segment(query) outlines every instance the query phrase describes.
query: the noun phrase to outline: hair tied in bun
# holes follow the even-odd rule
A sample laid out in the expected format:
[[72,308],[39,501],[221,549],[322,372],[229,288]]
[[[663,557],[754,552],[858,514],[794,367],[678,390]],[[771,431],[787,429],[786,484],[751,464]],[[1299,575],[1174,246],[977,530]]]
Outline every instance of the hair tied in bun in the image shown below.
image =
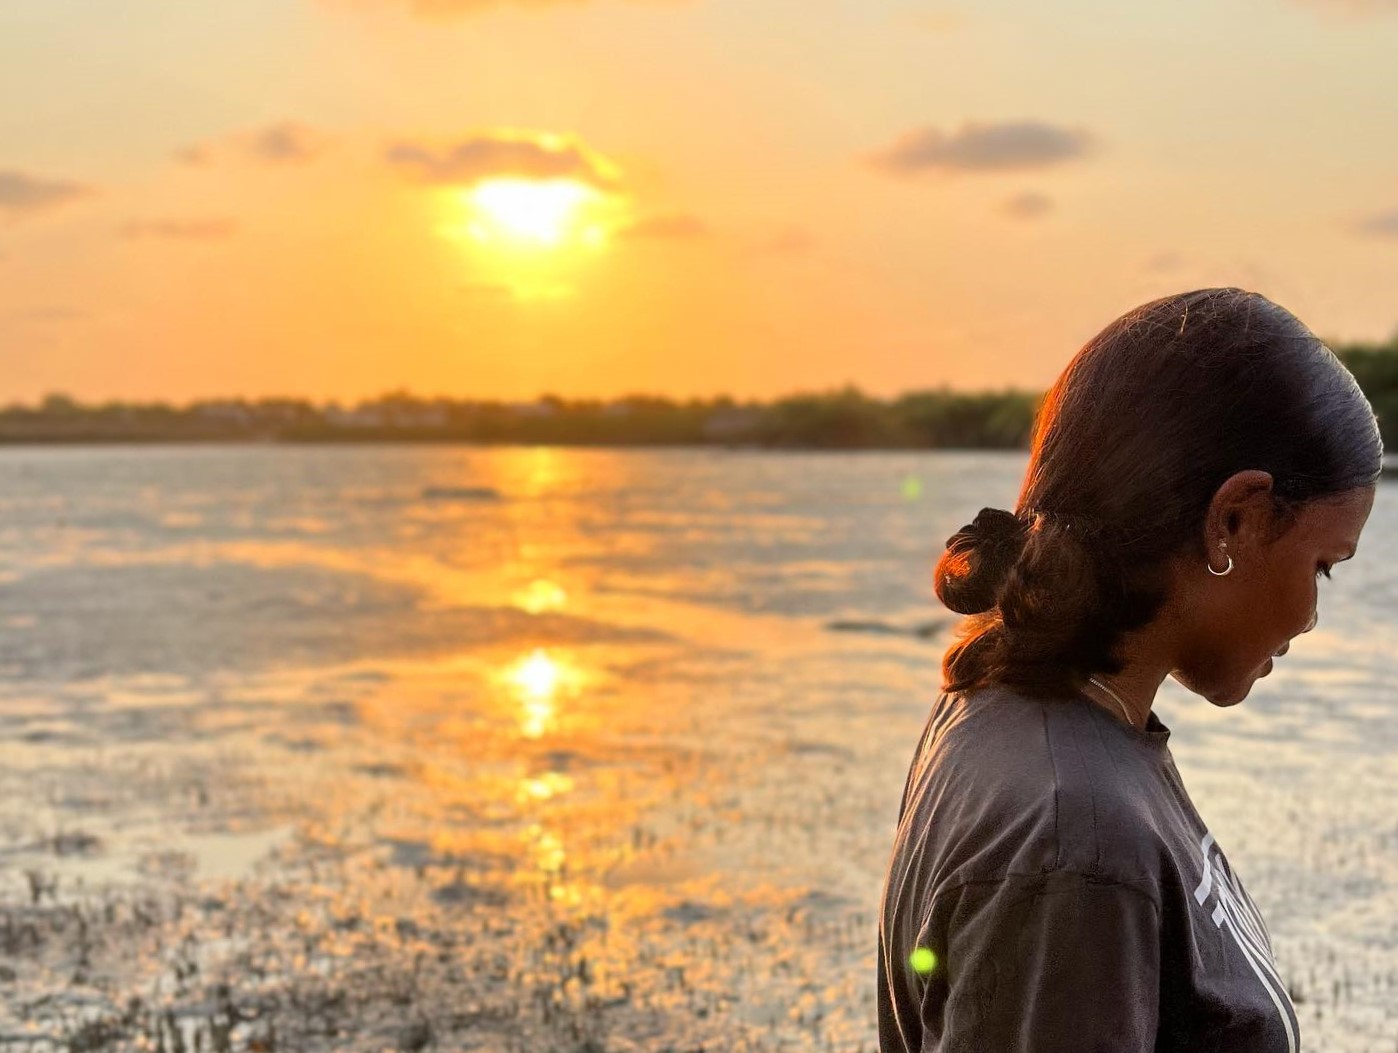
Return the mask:
[[964,526],[946,542],[946,549],[938,565],[934,588],[940,600],[951,610],[964,614],[979,613],[996,606],[999,592],[1023,549],[1027,535],[1027,523],[1004,509],[982,508],[971,524]]
[[981,510],[970,525],[962,530],[974,535],[983,542],[989,544],[1013,543],[1022,544],[1026,533],[1026,524],[1014,514],[1003,509],[986,507]]

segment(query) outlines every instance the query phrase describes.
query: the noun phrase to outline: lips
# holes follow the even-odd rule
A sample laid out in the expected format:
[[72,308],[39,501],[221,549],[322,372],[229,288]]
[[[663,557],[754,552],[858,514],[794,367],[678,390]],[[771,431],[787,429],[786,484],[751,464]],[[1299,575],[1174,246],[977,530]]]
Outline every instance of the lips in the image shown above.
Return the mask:
[[1273,657],[1279,657],[1286,654],[1289,650],[1290,644],[1289,640],[1283,647],[1274,653]]

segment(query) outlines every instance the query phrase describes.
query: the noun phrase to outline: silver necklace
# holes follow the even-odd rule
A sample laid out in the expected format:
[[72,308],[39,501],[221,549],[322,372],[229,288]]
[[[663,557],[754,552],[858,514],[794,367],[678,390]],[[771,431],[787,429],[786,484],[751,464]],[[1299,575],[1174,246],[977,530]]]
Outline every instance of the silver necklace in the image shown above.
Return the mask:
[[1095,685],[1102,690],[1115,700],[1120,708],[1127,723],[1134,728],[1135,725],[1125,704],[1117,694],[1094,676],[1089,676],[1089,682]]

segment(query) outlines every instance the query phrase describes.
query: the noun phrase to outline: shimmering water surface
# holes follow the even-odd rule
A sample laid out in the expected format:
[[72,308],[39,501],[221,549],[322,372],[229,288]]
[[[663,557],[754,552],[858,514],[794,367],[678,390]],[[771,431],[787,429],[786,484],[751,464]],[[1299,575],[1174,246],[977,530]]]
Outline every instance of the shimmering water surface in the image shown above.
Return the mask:
[[[1012,506],[1026,461],[1022,454],[793,454],[383,446],[1,449],[0,465],[0,1045],[37,1049],[873,1050],[874,917],[903,777],[934,688],[949,619],[930,593],[930,570],[944,539],[984,505]],[[1320,620],[1239,708],[1220,712],[1168,682],[1158,705],[1195,801],[1266,914],[1311,1050],[1392,1051],[1398,1047],[1398,788],[1393,658],[1398,652],[1398,502],[1382,487],[1357,558],[1321,585]]]

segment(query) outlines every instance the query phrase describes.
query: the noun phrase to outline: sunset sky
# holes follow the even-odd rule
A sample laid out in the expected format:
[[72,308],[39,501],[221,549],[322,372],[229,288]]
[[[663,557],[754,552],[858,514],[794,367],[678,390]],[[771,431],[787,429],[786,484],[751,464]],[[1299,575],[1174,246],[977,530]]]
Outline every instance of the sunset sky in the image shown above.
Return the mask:
[[2,0],[0,13],[0,399],[28,401],[57,390],[88,400],[287,395],[353,400],[400,387],[424,396],[768,395],[854,383],[877,395],[947,384],[963,388],[1047,385],[1083,341],[1127,308],[1159,294],[1207,285],[1238,284],[1273,297],[1327,338],[1384,339],[1398,324],[1398,0],[1174,0],[1147,4],[982,0]]

